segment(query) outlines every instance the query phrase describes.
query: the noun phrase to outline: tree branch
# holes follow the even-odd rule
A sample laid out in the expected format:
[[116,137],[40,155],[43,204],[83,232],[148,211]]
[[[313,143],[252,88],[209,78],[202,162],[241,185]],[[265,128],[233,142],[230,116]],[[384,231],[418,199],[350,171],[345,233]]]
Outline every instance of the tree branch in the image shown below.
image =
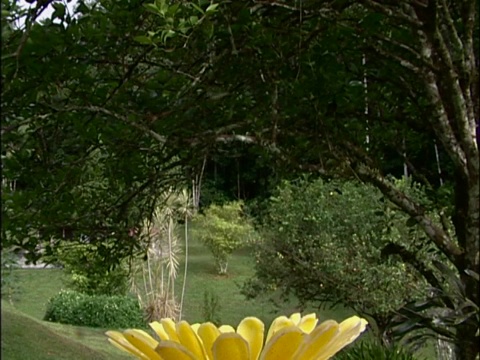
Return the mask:
[[392,9],[385,5],[372,0],[364,0],[360,1],[364,4],[364,6],[378,12],[383,14],[389,17],[407,24],[412,26],[415,29],[419,29],[422,27],[422,23],[412,16],[406,14],[399,9]]
[[119,120],[149,135],[159,142],[165,145],[167,138],[159,134],[146,126],[142,124],[137,123],[128,119],[128,117],[119,114],[111,111],[102,107],[96,106],[72,106],[65,108],[56,108],[50,105],[46,104],[45,105],[59,112],[84,111],[95,113],[100,113],[111,117]]
[[376,186],[387,198],[402,209],[415,220],[433,242],[461,272],[462,271],[461,258],[463,254],[463,250],[458,247],[442,229],[435,224],[422,207],[384,178],[379,172],[361,163],[360,163],[353,168],[361,179]]
[[[442,283],[438,280],[433,271],[429,268],[417,258],[416,253],[408,250],[402,245],[389,242],[381,251],[381,256],[399,255],[404,263],[409,264],[424,277],[427,282],[434,288],[441,290],[444,290]],[[447,297],[442,297],[443,302],[444,300],[445,305],[453,309],[454,309],[454,305],[451,300]]]

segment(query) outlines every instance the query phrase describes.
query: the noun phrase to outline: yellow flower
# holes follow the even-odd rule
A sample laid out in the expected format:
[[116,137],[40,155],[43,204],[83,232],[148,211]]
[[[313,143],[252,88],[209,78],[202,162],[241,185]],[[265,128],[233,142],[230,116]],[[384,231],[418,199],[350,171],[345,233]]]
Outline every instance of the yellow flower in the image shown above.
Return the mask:
[[356,316],[350,317],[339,324],[332,320],[328,320],[317,326],[317,319],[315,314],[310,314],[302,317],[298,312],[288,317],[280,316],[273,321],[268,331],[264,343],[264,336],[265,328],[263,322],[254,317],[248,317],[242,320],[236,330],[228,325],[217,327],[209,322],[191,325],[184,321],[177,323],[170,319],[163,319],[159,322],[150,323],[151,327],[157,335],[160,341],[155,339],[143,330],[131,329],[121,332],[109,330],[106,334],[112,344],[140,359],[149,360],[272,360],[276,359],[289,360],[320,360],[329,359],[344,347],[354,341],[366,328],[367,321]]

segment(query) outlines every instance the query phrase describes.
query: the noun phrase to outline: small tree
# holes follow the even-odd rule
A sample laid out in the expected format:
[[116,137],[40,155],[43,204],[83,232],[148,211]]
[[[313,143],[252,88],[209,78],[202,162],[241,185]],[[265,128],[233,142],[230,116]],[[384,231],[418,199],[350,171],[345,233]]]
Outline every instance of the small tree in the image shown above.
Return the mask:
[[225,204],[221,206],[213,205],[206,209],[203,215],[197,215],[195,233],[200,239],[211,251],[214,258],[216,267],[219,274],[227,274],[228,259],[232,252],[249,242],[254,238],[255,232],[253,226],[242,210],[242,202],[237,201]]

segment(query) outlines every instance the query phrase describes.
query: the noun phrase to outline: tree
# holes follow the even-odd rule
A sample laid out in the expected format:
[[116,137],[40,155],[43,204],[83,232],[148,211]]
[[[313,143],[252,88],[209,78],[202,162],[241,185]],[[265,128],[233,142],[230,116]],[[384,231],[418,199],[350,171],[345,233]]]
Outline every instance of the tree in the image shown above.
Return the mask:
[[223,275],[227,274],[228,264],[229,258],[233,251],[241,247],[249,244],[254,240],[255,232],[253,227],[249,220],[243,213],[242,208],[243,204],[240,202],[231,202],[221,206],[213,204],[205,210],[204,214],[199,214],[196,219],[195,235],[209,248],[214,258],[216,268],[219,274]]
[[[479,163],[477,130],[479,115],[478,90],[478,38],[474,29],[478,29],[478,1],[440,1],[391,3],[367,0],[360,2],[305,2],[295,5],[279,2],[254,2],[248,15],[248,5],[233,4],[223,14],[227,22],[234,18],[238,20],[226,26],[229,31],[217,33],[218,50],[231,47],[231,55],[214,68],[215,88],[228,94],[216,112],[225,116],[234,109],[240,120],[231,122],[228,126],[235,126],[235,132],[223,131],[224,138],[260,145],[285,164],[322,173],[336,173],[346,177],[356,177],[375,186],[391,201],[404,211],[425,233],[430,241],[455,269],[465,295],[463,303],[472,303],[477,315],[462,317],[453,326],[453,333],[436,326],[436,333],[455,339],[458,357],[471,360],[479,353],[478,328],[479,282],[479,251]],[[425,208],[385,176],[386,164],[395,159],[408,164],[413,177],[426,183],[438,205],[438,216],[431,217]],[[418,154],[426,150],[428,138],[434,139],[447,163],[449,182],[454,188],[453,200],[442,197],[442,188],[432,181],[437,179],[431,165],[422,162]],[[413,253],[396,250],[406,261],[418,268],[418,259]],[[446,297],[440,297],[436,300],[453,313],[461,311]],[[368,95],[369,112],[365,115],[365,93],[361,84],[365,74],[369,80]],[[432,278],[432,286],[442,286],[441,293],[450,293],[442,279]],[[417,150],[405,157],[403,141]],[[451,218],[455,230],[451,231],[446,224],[445,218]],[[365,145],[366,134],[372,140]],[[364,55],[370,60],[362,64]]]

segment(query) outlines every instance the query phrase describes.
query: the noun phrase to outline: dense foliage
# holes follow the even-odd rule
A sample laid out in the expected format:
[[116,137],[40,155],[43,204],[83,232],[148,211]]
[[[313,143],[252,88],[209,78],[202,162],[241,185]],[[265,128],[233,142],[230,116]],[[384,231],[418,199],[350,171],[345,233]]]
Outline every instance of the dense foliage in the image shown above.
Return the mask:
[[316,303],[339,303],[375,320],[378,335],[383,337],[387,325],[398,309],[408,302],[418,299],[427,293],[427,284],[415,268],[398,258],[388,256],[388,250],[393,244],[415,252],[422,263],[428,263],[435,255],[422,233],[406,226],[407,217],[401,213],[373,187],[352,182],[315,180],[317,181],[300,181],[295,184],[285,183],[271,199],[261,227],[262,238],[256,258],[256,276],[247,287],[247,292],[255,296],[259,289],[279,290],[285,294],[294,293],[299,299]]
[[118,328],[137,327],[142,328],[146,327],[142,311],[136,299],[131,297],[124,296],[90,295],[69,290],[67,291],[62,291],[50,299],[47,305],[44,320],[54,322],[79,326],[97,327],[104,328]]
[[[67,243],[60,245],[55,254],[54,259],[47,258],[47,260],[54,262],[63,267],[67,278],[67,286],[72,290],[91,295],[126,295],[128,286],[128,267],[123,263],[118,265],[113,268],[109,264],[104,262],[98,251],[98,244],[88,244],[88,241],[80,244],[76,243]],[[111,242],[115,241],[112,238]]]

